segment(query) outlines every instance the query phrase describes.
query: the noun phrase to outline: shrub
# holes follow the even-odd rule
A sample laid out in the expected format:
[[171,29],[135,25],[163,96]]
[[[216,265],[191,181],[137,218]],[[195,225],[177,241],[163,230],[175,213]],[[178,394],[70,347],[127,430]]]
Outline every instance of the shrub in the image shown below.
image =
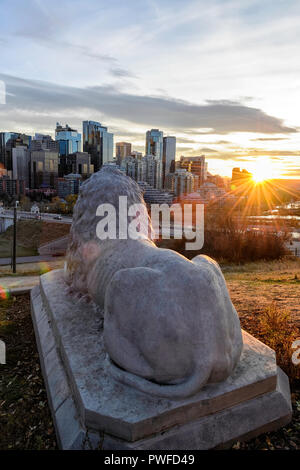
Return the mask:
[[282,310],[276,303],[272,303],[260,313],[258,326],[259,328],[259,336],[262,341],[274,350],[275,350],[278,364],[287,374],[292,382],[300,378],[300,365],[297,366],[292,363],[292,358],[293,352],[292,345],[295,340],[299,337],[297,329],[292,323],[290,311]]
[[185,246],[186,240],[163,240],[157,243],[160,246],[173,249],[190,259],[199,254],[205,254],[219,260],[223,260],[226,262],[243,263],[261,260],[273,260],[282,258],[287,253],[286,244],[288,237],[284,232],[276,233],[261,229],[258,231],[249,230],[246,225],[240,226],[229,216],[214,217],[210,214],[205,218],[204,239],[204,247],[199,251],[186,251]]

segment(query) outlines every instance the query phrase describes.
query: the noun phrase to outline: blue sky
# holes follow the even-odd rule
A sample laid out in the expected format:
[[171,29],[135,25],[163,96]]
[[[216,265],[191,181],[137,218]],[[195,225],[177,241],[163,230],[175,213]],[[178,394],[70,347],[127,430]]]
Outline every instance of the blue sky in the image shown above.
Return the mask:
[[229,175],[233,166],[243,166],[251,170],[264,159],[271,163],[274,175],[300,176],[300,141],[299,137],[300,121],[298,106],[300,95],[299,69],[300,37],[299,23],[300,5],[299,0],[211,0],[111,1],[93,0],[0,0],[0,78],[6,85],[6,104],[0,104],[0,129],[53,133],[56,121],[60,120],[80,129],[82,119],[100,120],[115,133],[115,141],[122,140],[132,141],[136,150],[144,150],[144,134],[148,128],[159,127],[167,134],[178,136],[177,156],[207,154],[210,171]]

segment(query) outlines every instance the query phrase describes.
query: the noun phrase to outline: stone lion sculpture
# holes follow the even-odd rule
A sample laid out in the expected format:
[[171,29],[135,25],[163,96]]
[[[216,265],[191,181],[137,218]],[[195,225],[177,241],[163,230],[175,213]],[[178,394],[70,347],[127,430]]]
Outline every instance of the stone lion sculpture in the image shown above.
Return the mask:
[[[229,296],[225,281],[218,264],[207,256],[199,255],[191,261],[174,251],[157,247],[148,236],[135,240],[129,239],[99,240],[95,231],[100,218],[96,214],[99,205],[109,203],[118,208],[120,196],[127,196],[129,205],[137,203],[145,205],[140,187],[134,181],[115,168],[105,167],[88,179],[81,187],[79,198],[75,205],[66,265],[66,279],[71,291],[88,297],[104,310],[103,334],[104,342],[109,358],[110,369],[117,380],[135,387],[142,391],[173,399],[180,399],[194,394],[207,384],[223,381],[231,375],[240,357],[242,349],[242,338],[239,318]],[[117,225],[122,214],[117,213]]]

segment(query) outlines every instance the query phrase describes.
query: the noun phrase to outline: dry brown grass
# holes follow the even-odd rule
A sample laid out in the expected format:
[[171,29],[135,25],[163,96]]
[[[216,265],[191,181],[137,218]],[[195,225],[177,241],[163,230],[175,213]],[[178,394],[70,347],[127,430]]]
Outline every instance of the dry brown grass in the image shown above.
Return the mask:
[[300,258],[297,259],[284,259],[280,261],[248,263],[244,265],[223,265],[222,268],[230,293],[233,302],[240,316],[246,318],[251,314],[261,314],[268,306],[275,301],[282,310],[289,310],[292,320],[299,329],[300,327],[300,307],[299,303],[300,293]]
[[263,342],[273,349],[276,353],[277,361],[278,365],[286,372],[289,377],[290,381],[295,381],[296,379],[300,379],[300,370],[299,366],[294,365],[292,361],[293,350],[292,345],[294,341],[298,338],[298,330],[295,326],[292,320],[291,313],[287,310],[280,308],[278,304],[274,302],[264,309],[258,320],[258,329],[259,335]]

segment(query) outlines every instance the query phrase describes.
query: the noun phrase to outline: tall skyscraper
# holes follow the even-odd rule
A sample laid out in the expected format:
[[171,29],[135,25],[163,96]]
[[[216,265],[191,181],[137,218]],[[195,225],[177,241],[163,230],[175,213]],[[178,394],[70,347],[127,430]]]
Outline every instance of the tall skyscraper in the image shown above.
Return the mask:
[[113,134],[108,132],[107,127],[102,126],[101,123],[93,121],[83,121],[83,151],[89,153],[91,156],[91,162],[94,166],[94,172],[98,171],[102,166],[104,164],[109,162],[113,160]]
[[165,185],[166,175],[169,174],[174,167],[174,163],[172,166],[172,162],[175,162],[176,154],[176,137],[168,136],[167,136],[163,138],[163,170],[162,168],[163,174],[162,173],[163,183],[164,187]]
[[146,142],[145,155],[153,155],[159,164],[159,172],[157,184],[156,188],[161,188],[163,184],[162,179],[163,157],[163,132],[158,129],[153,129],[146,132]]
[[77,132],[77,130],[70,128],[67,123],[65,127],[57,123],[56,127],[55,136],[55,140],[59,142],[59,155],[68,155],[72,153],[81,151],[81,134]]
[[123,159],[131,155],[131,143],[123,142],[117,142],[116,145],[116,154],[117,164],[120,165]]
[[29,149],[25,146],[19,146],[12,149],[12,179],[17,180],[24,180],[25,188],[29,188],[30,176],[30,153]]
[[5,168],[7,171],[8,176],[12,177],[12,149],[20,146],[24,147],[29,148],[31,143],[31,136],[26,135],[21,133],[9,132],[0,132],[0,162],[1,166]]

